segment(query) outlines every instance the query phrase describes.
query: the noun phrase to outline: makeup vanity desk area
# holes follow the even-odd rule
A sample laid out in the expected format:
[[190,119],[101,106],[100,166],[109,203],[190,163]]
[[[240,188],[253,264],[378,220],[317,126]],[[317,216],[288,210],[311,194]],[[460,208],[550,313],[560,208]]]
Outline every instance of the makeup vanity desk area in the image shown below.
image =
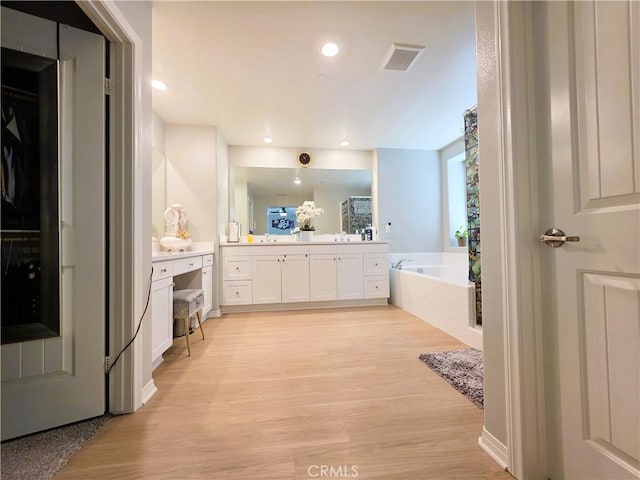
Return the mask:
[[214,249],[209,250],[203,250],[179,252],[153,252],[152,257],[153,271],[151,293],[152,317],[152,368],[156,368],[162,361],[162,354],[173,344],[173,289],[192,289],[196,288],[204,290],[204,305],[202,313],[204,319],[212,308]]

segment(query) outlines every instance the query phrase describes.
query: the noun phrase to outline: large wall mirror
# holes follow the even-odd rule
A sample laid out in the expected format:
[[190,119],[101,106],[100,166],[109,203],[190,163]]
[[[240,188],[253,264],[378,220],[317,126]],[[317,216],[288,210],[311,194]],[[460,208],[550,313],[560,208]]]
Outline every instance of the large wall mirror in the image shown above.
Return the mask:
[[[313,219],[317,233],[337,233],[344,230],[348,233],[354,233],[358,222],[352,222],[351,231],[343,217],[340,204],[352,198],[371,197],[372,170],[342,169],[299,168],[248,167],[234,166],[230,170],[231,200],[230,218],[241,223],[243,235],[251,229],[256,234],[265,234],[268,230],[269,215],[276,219],[276,212],[284,208],[286,212],[308,200],[314,200],[316,207],[324,208],[324,213]],[[282,234],[289,234],[289,228],[282,228]]]

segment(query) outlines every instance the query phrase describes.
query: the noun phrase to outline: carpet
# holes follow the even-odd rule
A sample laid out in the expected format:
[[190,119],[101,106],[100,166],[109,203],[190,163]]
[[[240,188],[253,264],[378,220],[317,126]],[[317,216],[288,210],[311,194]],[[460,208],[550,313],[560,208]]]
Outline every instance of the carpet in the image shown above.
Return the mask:
[[54,474],[67,463],[70,459],[109,419],[111,415],[104,415],[99,417],[34,434],[3,442],[0,446],[2,479],[22,480],[47,480],[53,478]]
[[469,349],[423,354],[419,356],[420,360],[427,364],[431,369],[443,378],[479,408],[483,409],[484,398],[483,381],[483,360],[481,350],[470,348]]

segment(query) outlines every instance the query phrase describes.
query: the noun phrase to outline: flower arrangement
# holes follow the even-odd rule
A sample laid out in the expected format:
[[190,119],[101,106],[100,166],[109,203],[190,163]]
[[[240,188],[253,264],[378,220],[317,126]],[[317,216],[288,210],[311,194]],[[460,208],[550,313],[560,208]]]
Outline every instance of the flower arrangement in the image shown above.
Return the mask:
[[190,234],[185,230],[179,230],[176,235],[176,237],[181,239],[186,240],[190,239]]
[[312,219],[325,211],[321,208],[315,207],[314,201],[305,201],[303,205],[296,207],[296,219],[300,226],[300,231],[315,231],[315,227],[312,223]]

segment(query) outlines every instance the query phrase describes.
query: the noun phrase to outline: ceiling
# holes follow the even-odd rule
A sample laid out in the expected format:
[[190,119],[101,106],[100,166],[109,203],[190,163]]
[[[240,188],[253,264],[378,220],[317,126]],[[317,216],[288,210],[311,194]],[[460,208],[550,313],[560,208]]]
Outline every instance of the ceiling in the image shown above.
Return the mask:
[[[395,148],[436,150],[462,136],[463,112],[477,103],[476,84],[474,8],[473,2],[328,1],[278,2],[157,1],[153,3],[153,75],[168,85],[166,92],[153,91],[153,110],[168,124],[217,125],[229,145],[263,145],[262,137],[271,136],[275,147],[340,149],[339,141],[349,139],[351,149]],[[382,71],[380,66],[392,43],[421,45],[425,48],[408,72]],[[338,44],[341,51],[334,57],[323,57],[319,50],[327,40]]]

